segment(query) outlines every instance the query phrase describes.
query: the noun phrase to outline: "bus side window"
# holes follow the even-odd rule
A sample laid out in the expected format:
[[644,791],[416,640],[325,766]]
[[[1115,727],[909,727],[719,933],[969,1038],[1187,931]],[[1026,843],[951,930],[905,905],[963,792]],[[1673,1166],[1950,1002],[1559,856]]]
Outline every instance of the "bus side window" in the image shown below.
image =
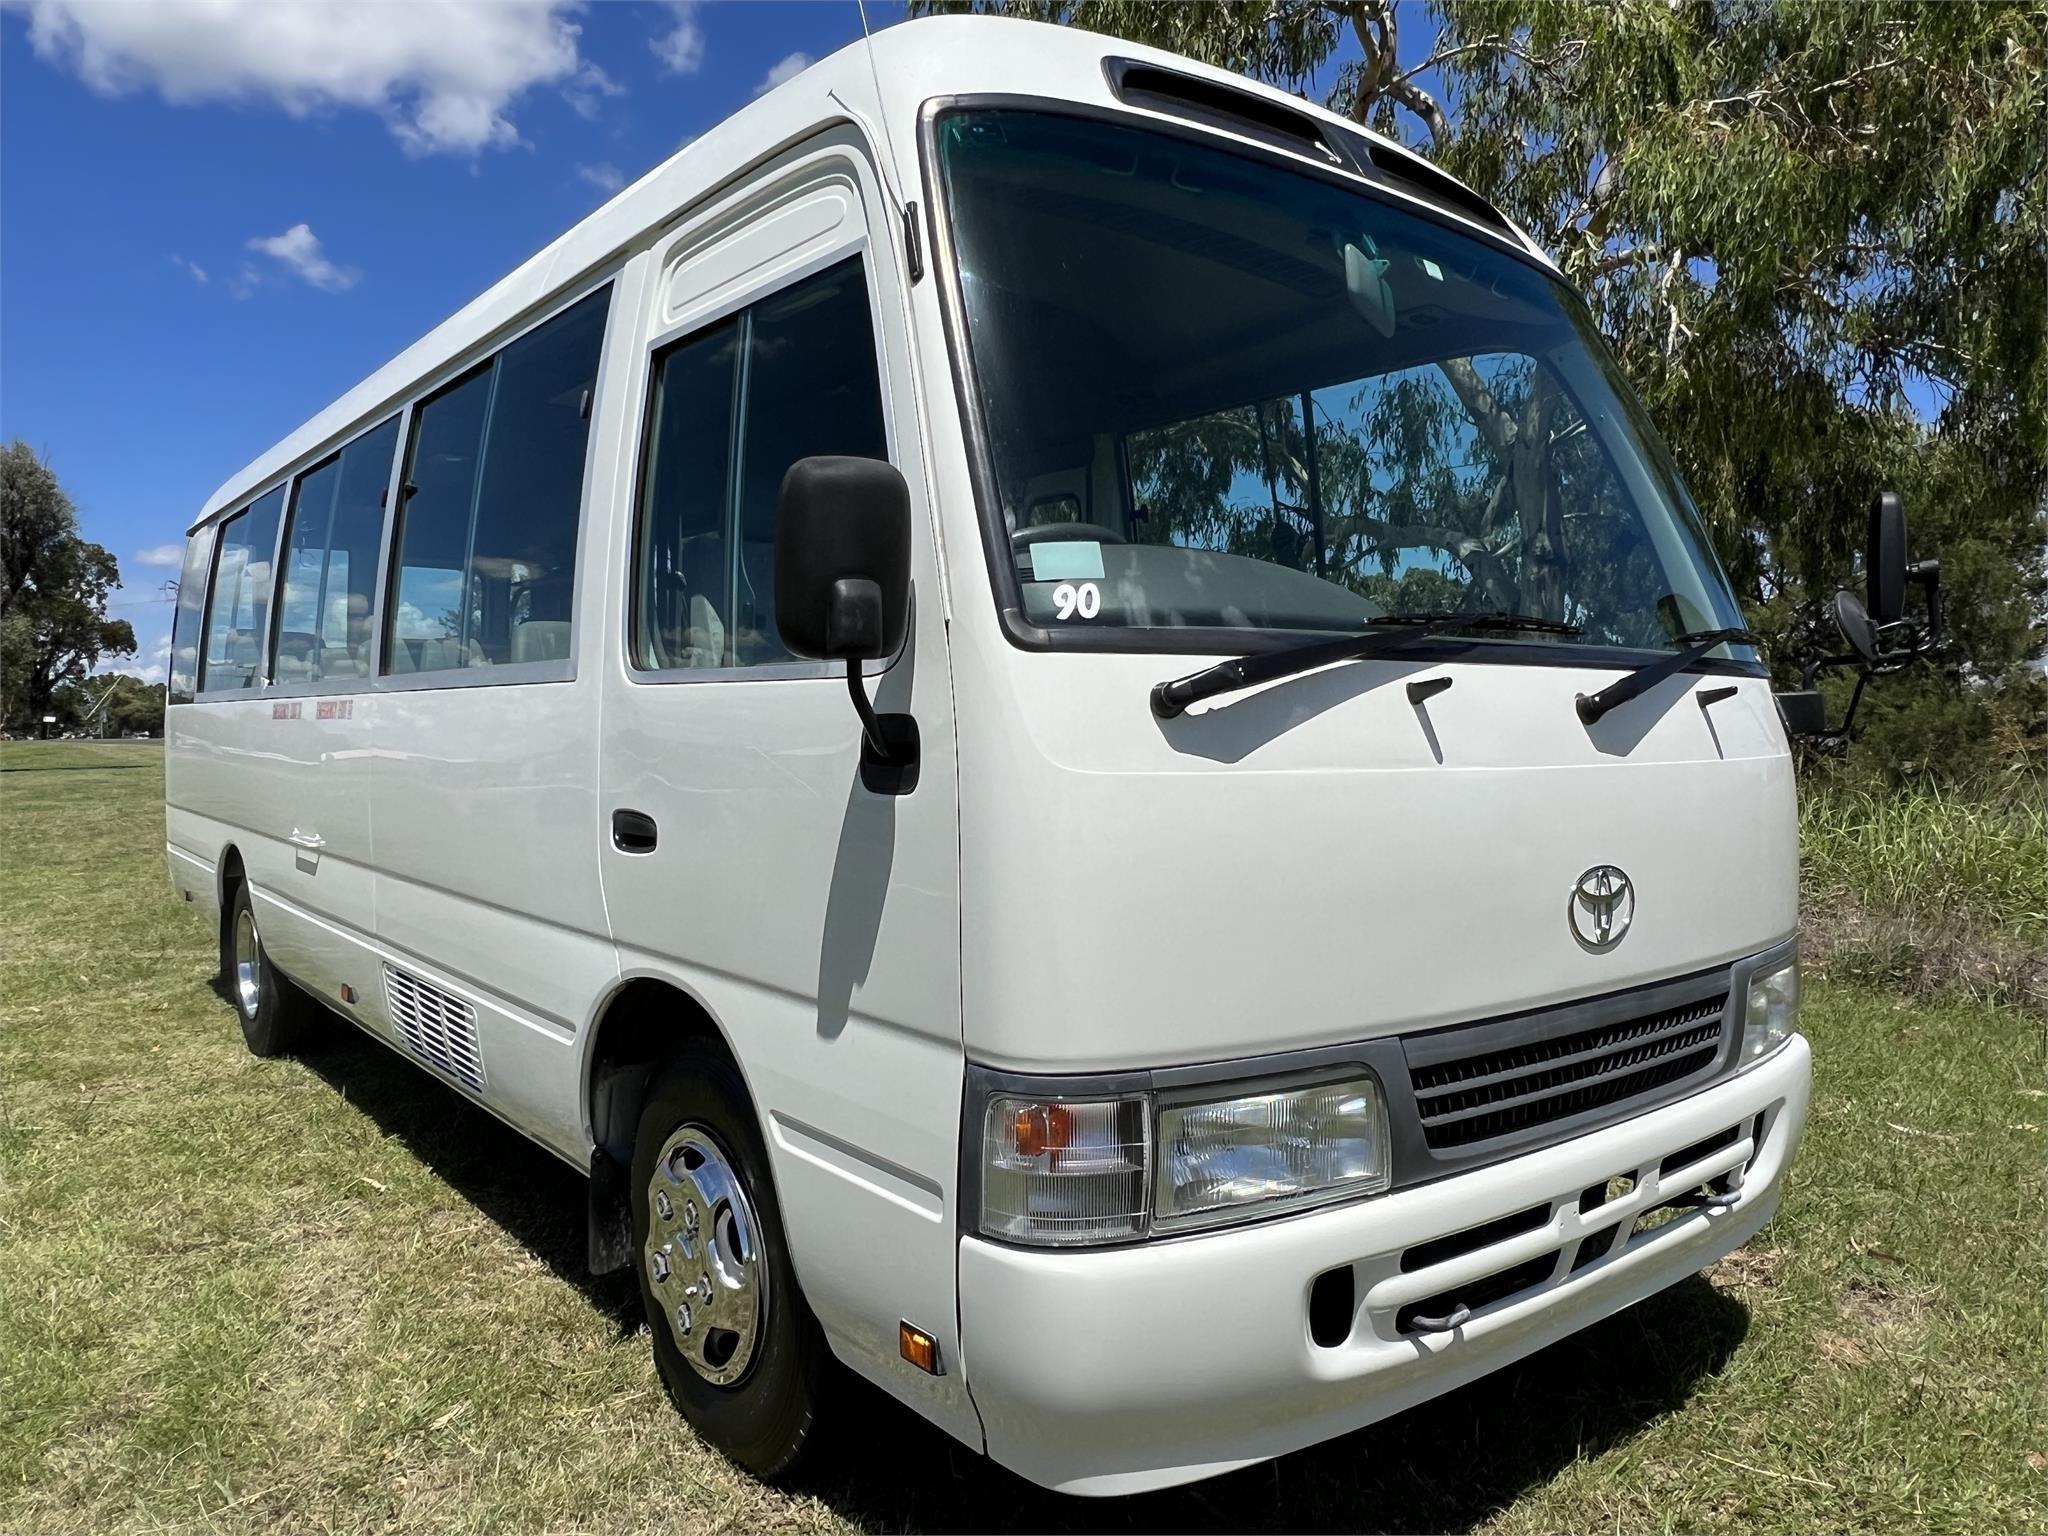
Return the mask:
[[200,634],[205,611],[208,577],[218,527],[210,523],[193,533],[188,541],[178,586],[168,677],[167,704],[191,703],[196,691]]
[[299,476],[295,486],[286,539],[272,676],[277,683],[351,682],[369,675],[371,624],[376,556],[382,529],[382,504],[399,430],[395,417],[352,442],[337,455]]
[[273,563],[285,489],[282,484],[221,523],[205,625],[206,640],[198,677],[199,694],[259,686],[273,584]]
[[399,523],[385,672],[435,672],[567,659],[588,430],[584,401],[595,383],[611,292],[606,286],[527,333],[420,405],[407,461],[406,488]]

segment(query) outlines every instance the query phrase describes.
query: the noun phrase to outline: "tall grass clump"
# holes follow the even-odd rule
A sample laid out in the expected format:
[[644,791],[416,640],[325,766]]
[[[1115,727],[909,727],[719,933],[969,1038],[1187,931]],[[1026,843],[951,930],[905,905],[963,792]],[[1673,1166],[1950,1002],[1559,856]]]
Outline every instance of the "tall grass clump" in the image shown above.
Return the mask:
[[1887,785],[1823,773],[1809,773],[1800,786],[1803,930],[1809,957],[1822,968],[1850,978],[1933,992],[1955,987],[1990,1000],[2048,1009],[2048,774],[2026,765],[1960,784]]

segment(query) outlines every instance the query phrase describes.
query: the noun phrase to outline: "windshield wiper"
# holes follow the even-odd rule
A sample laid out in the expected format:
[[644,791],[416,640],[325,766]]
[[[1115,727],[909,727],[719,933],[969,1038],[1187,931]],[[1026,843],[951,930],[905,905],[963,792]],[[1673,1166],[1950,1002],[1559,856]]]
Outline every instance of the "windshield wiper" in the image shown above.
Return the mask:
[[[1339,661],[1372,658],[1396,653],[1435,635],[1460,631],[1528,631],[1566,635],[1580,634],[1580,626],[1530,615],[1501,612],[1403,612],[1369,618],[1365,632],[1269,652],[1254,653],[1216,664],[1184,677],[1155,685],[1150,694],[1152,712],[1161,719],[1176,718],[1191,704],[1219,695],[1314,670]],[[1374,632],[1390,627],[1393,633]]]
[[1695,664],[1710,651],[1723,644],[1760,645],[1760,638],[1746,629],[1736,627],[1688,632],[1673,637],[1673,644],[1682,648],[1663,658],[1646,664],[1592,695],[1579,694],[1576,699],[1577,714],[1589,726],[1613,709],[1639,696],[1667,678]]

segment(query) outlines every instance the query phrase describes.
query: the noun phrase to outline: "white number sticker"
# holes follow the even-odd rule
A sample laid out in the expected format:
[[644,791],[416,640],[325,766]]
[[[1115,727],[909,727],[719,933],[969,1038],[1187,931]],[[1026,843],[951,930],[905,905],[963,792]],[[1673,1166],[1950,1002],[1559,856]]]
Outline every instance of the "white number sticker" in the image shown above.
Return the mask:
[[1056,587],[1052,595],[1058,619],[1065,621],[1077,617],[1089,621],[1099,614],[1101,606],[1100,588],[1093,582],[1078,583],[1062,583]]

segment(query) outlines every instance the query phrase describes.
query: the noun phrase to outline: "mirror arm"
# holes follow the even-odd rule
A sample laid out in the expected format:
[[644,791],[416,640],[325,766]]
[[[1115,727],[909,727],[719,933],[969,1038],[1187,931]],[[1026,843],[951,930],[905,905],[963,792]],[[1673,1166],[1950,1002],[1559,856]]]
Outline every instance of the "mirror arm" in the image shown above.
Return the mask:
[[886,763],[891,760],[892,754],[885,738],[879,718],[867,693],[862,672],[862,664],[860,658],[847,658],[846,675],[850,698],[859,717],[868,750],[880,761]]
[[1867,670],[1858,674],[1855,687],[1841,723],[1830,735],[1845,743],[1851,738],[1853,724],[1859,704],[1871,675]]
[[1928,625],[1921,649],[1933,649],[1939,646],[1943,638],[1944,616],[1939,580],[1941,563],[1937,558],[1916,562],[1908,568],[1908,579],[1923,586],[1926,594]]
[[1813,690],[1820,672],[1846,666],[1860,666],[1864,664],[1862,658],[1852,653],[1815,659],[1805,663],[1802,672],[1802,689]]

